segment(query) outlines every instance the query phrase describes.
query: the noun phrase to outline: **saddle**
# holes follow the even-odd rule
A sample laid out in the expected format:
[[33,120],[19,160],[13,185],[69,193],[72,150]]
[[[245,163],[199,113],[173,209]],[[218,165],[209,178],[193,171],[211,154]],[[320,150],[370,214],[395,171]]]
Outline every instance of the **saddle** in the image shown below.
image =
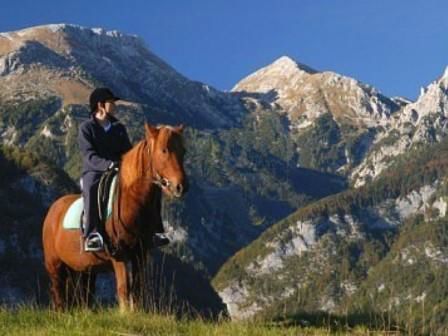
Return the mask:
[[[118,171],[113,169],[105,172],[101,177],[99,184],[97,197],[98,205],[99,230],[103,229],[106,222],[112,213],[112,208],[116,185],[118,176],[117,175]],[[63,224],[63,229],[83,229],[82,227],[84,211],[83,197],[80,197],[69,207],[64,217]]]

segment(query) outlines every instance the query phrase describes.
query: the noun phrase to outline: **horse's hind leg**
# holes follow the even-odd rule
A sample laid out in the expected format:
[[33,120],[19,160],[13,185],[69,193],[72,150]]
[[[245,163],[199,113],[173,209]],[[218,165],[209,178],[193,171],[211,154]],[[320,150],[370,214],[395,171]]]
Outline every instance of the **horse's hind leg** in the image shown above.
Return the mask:
[[136,307],[142,308],[146,308],[148,302],[147,293],[147,287],[146,289],[148,279],[147,275],[148,261],[148,256],[147,251],[143,250],[140,246],[139,248],[131,260],[132,271],[131,276],[131,291],[130,295],[131,303]]
[[46,266],[51,282],[51,286],[50,290],[52,299],[53,307],[58,310],[62,310],[64,307],[64,294],[66,275],[66,271],[65,266],[60,260],[56,260],[51,262],[46,262]]

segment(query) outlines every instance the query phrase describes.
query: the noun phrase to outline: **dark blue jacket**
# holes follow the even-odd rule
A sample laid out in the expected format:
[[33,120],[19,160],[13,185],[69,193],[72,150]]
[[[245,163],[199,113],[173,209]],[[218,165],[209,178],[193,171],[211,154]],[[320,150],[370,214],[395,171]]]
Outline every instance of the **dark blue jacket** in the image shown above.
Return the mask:
[[110,166],[112,162],[116,162],[120,161],[122,155],[132,148],[132,146],[125,128],[115,117],[109,117],[111,124],[111,128],[106,132],[103,128],[92,115],[91,118],[81,123],[79,127],[78,140],[83,162],[82,175],[88,172],[104,172]]

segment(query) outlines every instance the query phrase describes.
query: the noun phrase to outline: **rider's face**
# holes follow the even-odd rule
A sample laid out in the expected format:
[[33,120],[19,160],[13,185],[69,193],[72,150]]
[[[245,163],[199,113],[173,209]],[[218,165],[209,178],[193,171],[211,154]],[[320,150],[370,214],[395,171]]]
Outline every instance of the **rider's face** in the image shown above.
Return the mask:
[[106,113],[111,115],[113,116],[115,114],[116,110],[116,106],[115,101],[106,101],[104,106],[105,110]]

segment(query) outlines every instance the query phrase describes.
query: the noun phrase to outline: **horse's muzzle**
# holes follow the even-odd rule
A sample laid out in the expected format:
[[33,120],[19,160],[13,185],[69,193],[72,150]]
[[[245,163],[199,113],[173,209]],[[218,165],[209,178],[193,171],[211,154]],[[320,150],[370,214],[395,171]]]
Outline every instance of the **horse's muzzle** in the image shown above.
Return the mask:
[[178,198],[182,197],[185,192],[186,192],[186,188],[181,184],[174,185],[171,191],[174,197]]
[[187,190],[188,186],[187,185],[187,189],[182,183],[171,183],[170,181],[166,180],[166,182],[163,182],[162,180],[162,188],[172,196],[176,198],[179,198],[183,196]]

